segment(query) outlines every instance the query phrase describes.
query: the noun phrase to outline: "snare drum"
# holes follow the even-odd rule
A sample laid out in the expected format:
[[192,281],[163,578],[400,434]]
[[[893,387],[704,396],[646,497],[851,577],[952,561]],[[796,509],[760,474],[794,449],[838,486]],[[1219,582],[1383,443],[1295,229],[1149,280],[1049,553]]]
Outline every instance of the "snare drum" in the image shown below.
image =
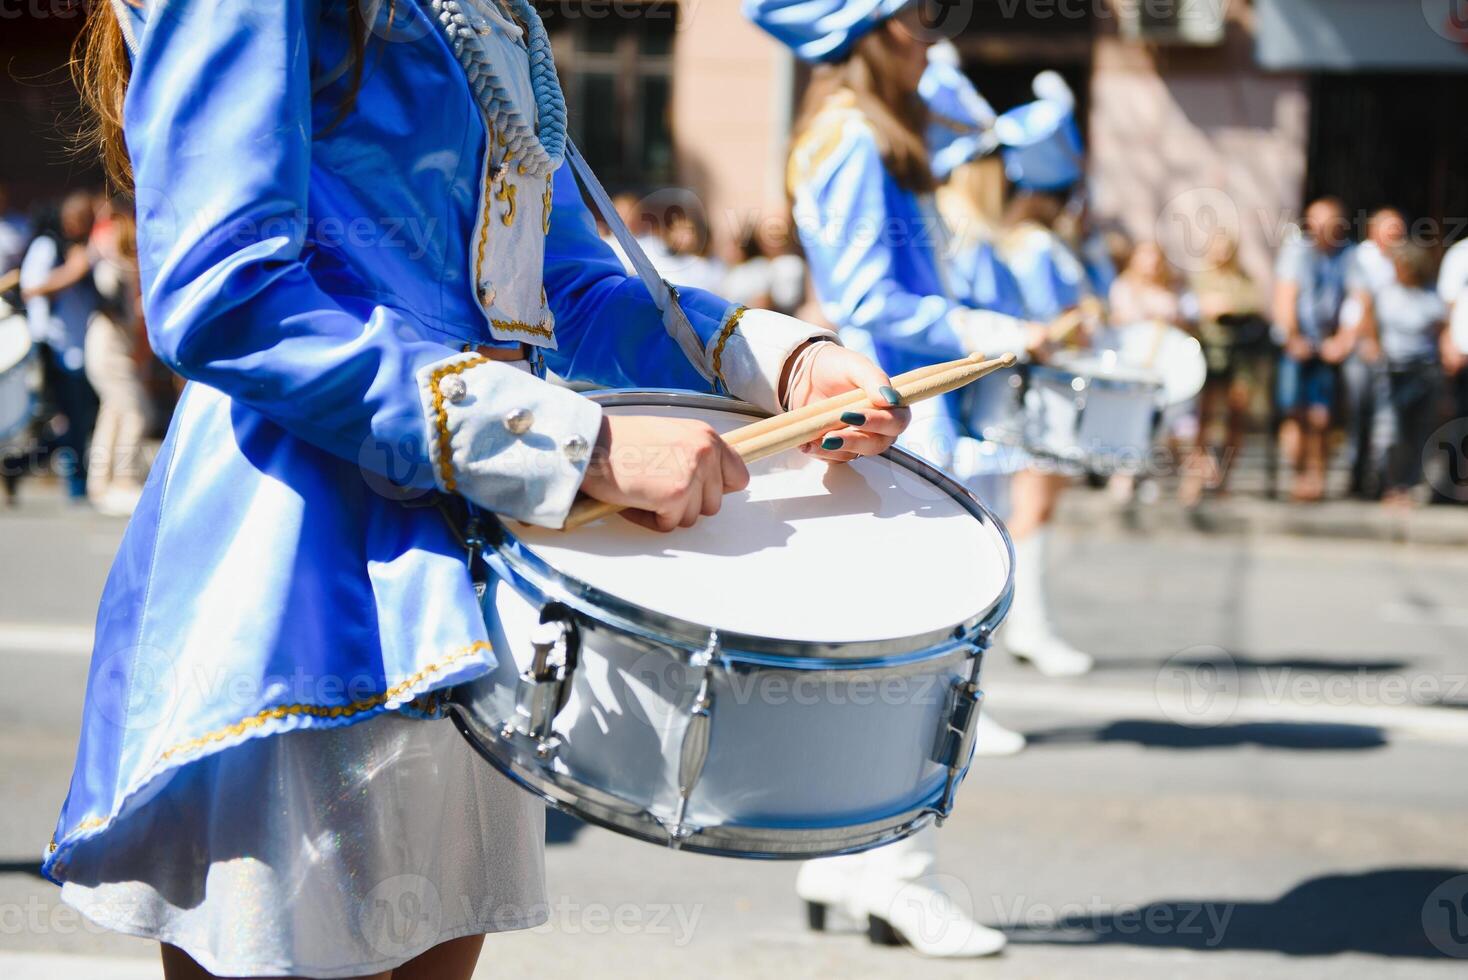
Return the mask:
[[[982,657],[1010,602],[1012,552],[1005,529],[963,486],[913,455],[896,450],[836,468],[798,453],[753,464],[749,489],[726,498],[720,515],[664,536],[616,518],[568,533],[490,522],[484,554],[490,574],[483,602],[498,663],[490,675],[454,690],[450,712],[469,741],[497,768],[553,806],[635,838],[727,856],[805,858],[858,851],[905,837],[949,812],[972,752]],[[758,411],[721,397],[666,392],[622,392],[596,396],[608,412],[700,419],[724,432],[749,421]]]
[[1142,322],[1133,324],[1109,326],[1099,334],[1094,345],[1095,349],[1116,351],[1116,364],[1153,375],[1162,385],[1166,408],[1172,408],[1189,402],[1201,392],[1207,376],[1207,362],[1199,341],[1176,327],[1161,322]]
[[31,420],[34,409],[34,402],[30,367],[31,363],[32,342],[26,317],[19,314],[5,315],[9,308],[0,303],[0,444],[23,430]]
[[1163,386],[1154,374],[1123,368],[1111,352],[1064,352],[1056,353],[1047,364],[1030,364],[980,380],[966,397],[966,416],[971,432],[987,440],[1021,448],[1040,459],[1078,466],[1098,472],[1135,472],[1146,462],[1164,407]]
[[1135,472],[1144,466],[1160,423],[1164,399],[1162,386],[1151,374],[1125,369],[1105,352],[1057,353],[1048,364],[1029,366],[1023,393],[1023,442],[1031,452],[1053,460],[1081,465],[1095,472]]

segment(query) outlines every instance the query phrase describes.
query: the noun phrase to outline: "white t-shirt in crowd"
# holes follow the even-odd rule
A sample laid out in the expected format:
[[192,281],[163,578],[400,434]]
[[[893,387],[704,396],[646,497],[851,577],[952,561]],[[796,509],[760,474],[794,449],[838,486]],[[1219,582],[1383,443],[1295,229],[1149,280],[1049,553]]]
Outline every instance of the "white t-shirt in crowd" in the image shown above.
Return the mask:
[[1439,271],[1438,292],[1443,301],[1451,304],[1465,298],[1464,294],[1468,289],[1468,239],[1464,239],[1450,248],[1445,255]]
[[1389,363],[1435,361],[1438,356],[1438,334],[1447,317],[1447,304],[1430,288],[1409,287],[1393,281],[1376,295],[1376,314],[1382,350]]

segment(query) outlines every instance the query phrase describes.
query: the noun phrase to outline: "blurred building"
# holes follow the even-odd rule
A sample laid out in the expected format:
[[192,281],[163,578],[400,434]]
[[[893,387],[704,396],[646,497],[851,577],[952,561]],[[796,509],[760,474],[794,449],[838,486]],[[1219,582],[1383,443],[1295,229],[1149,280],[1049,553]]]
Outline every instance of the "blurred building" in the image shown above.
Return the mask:
[[[1030,79],[1042,68],[1058,69],[1076,90],[1089,140],[1092,202],[1099,219],[1123,225],[1134,237],[1160,237],[1175,261],[1185,265],[1220,226],[1242,237],[1248,266],[1265,275],[1275,245],[1307,196],[1334,192],[1358,213],[1392,202],[1448,240],[1468,235],[1468,181],[1462,178],[1468,156],[1468,9],[1462,0],[948,0],[948,20],[971,77],[1000,111],[1030,99]],[[707,204],[715,237],[727,244],[741,224],[765,210],[783,208],[785,140],[806,73],[787,52],[743,20],[737,0],[537,0],[550,27],[572,113],[573,132],[609,187],[644,191],[672,185],[693,188]],[[81,0],[33,0],[0,12],[0,174],[20,199],[97,181],[96,170],[69,151],[65,134],[76,110],[64,64],[82,13]]]
[[[1360,214],[1389,202],[1428,222],[1423,233],[1453,239],[1468,235],[1468,182],[1461,178],[1468,156],[1468,9],[1458,0],[950,0],[947,24],[963,27],[954,39],[980,89],[1000,111],[1030,99],[1030,80],[1039,69],[1057,69],[1076,90],[1090,142],[1091,194],[1095,213],[1139,238],[1159,237],[1179,266],[1197,260],[1209,235],[1221,228],[1241,238],[1247,266],[1267,277],[1274,250],[1307,197],[1333,192]],[[559,63],[568,79],[575,132],[595,164],[615,183],[644,188],[673,183],[694,188],[708,204],[716,236],[726,240],[746,217],[764,207],[782,207],[785,138],[805,72],[782,49],[742,20],[735,0],[553,0],[542,3],[557,38]]]

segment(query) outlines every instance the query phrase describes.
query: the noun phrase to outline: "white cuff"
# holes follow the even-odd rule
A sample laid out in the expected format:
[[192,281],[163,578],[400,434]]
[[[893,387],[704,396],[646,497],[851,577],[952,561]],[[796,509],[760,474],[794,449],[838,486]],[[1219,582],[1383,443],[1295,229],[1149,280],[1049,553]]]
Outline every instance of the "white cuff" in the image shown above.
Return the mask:
[[1011,316],[991,311],[968,308],[959,308],[950,313],[950,323],[967,352],[978,352],[991,359],[1011,352],[1022,359],[1026,357],[1026,322]]
[[708,345],[707,360],[712,372],[734,396],[773,413],[783,411],[778,400],[778,386],[786,364],[792,354],[809,340],[821,340],[840,343],[834,331],[776,312],[735,306],[726,313],[723,325]]
[[602,408],[583,396],[540,380],[522,369],[475,354],[462,354],[424,366],[418,373],[419,391],[428,427],[429,457],[438,486],[487,509],[523,522],[560,528],[576,496],[601,428]]

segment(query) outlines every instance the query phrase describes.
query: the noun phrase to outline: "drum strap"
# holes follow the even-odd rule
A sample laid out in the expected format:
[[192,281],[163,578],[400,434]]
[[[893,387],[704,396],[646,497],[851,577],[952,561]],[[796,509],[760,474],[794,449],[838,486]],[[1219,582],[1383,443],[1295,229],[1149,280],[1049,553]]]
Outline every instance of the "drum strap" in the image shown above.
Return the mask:
[[705,363],[704,346],[680,305],[676,288],[663,279],[617,211],[606,191],[573,141],[567,138],[566,156],[574,173],[596,211],[608,227],[648,290],[655,304],[662,314],[665,329],[677,343],[692,366],[721,393],[719,383]]

